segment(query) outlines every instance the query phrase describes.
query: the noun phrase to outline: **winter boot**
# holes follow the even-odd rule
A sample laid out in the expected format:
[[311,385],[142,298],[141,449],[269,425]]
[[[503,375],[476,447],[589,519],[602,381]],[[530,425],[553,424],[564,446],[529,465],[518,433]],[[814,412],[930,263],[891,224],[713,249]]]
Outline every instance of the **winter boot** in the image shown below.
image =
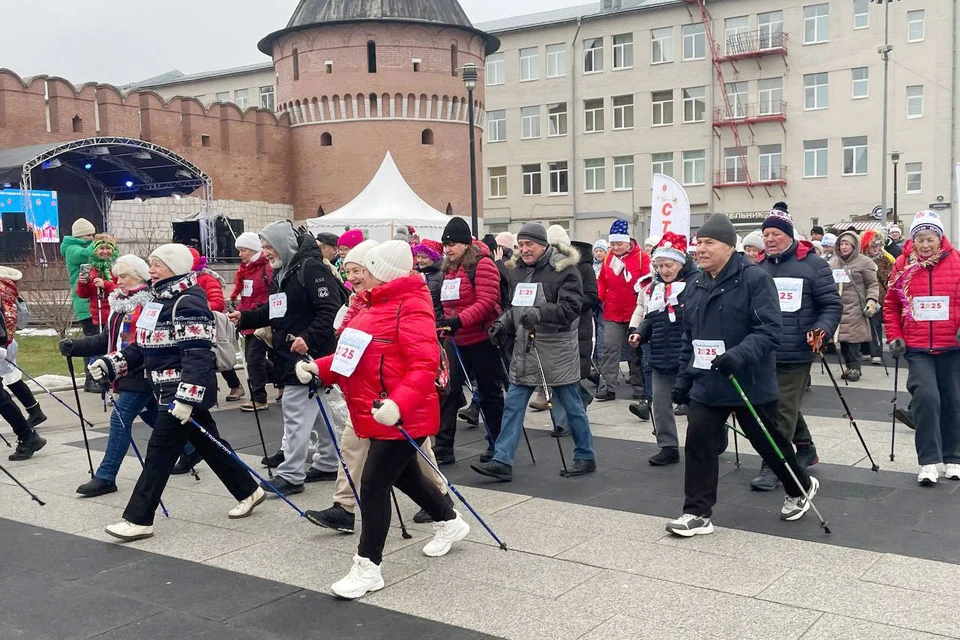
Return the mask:
[[115,483],[95,477],[93,479],[77,488],[76,492],[86,498],[101,496],[116,492],[118,489]]
[[798,466],[805,468],[812,466],[819,463],[819,459],[815,444],[812,442],[800,442],[794,443],[796,447],[796,458]]
[[34,406],[27,408],[28,415],[26,416],[27,425],[32,429],[46,421],[47,418],[38,402]]
[[779,485],[779,479],[770,467],[765,463],[763,463],[759,474],[751,480],[750,485],[753,490],[760,491],[774,491]]
[[14,452],[9,455],[8,459],[12,461],[21,461],[29,459],[38,451],[44,447],[47,441],[38,435],[36,431],[31,430],[29,435],[24,438],[20,438]]
[[191,472],[194,467],[202,461],[202,456],[196,451],[195,451],[189,455],[183,454],[180,455],[175,465],[171,471],[171,475],[184,475]]
[[595,460],[575,459],[570,467],[566,470],[560,469],[560,475],[564,477],[575,477],[595,472],[597,470],[597,466]]
[[472,427],[478,426],[479,422],[479,406],[472,402],[465,408],[458,411],[458,418],[462,420]]
[[261,459],[261,465],[265,467],[273,469],[278,467],[285,459],[284,451],[280,450],[272,456],[268,456]]
[[633,403],[629,406],[629,411],[641,420],[645,421],[649,420],[651,411],[650,406],[648,403],[642,401]]
[[493,478],[501,482],[510,482],[512,479],[512,467],[491,459],[488,463],[471,463],[470,468],[481,475]]
[[677,447],[664,447],[656,454],[650,457],[648,461],[651,466],[664,466],[679,463],[680,459],[679,452]]

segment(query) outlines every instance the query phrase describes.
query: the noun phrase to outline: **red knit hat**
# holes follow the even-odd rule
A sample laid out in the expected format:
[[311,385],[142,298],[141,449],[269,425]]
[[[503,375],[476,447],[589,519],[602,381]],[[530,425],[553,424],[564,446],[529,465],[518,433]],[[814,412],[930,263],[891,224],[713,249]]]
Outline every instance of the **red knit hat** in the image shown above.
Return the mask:
[[413,251],[414,255],[422,254],[427,256],[435,262],[439,262],[443,256],[443,245],[436,240],[424,239],[421,242],[413,247]]
[[687,241],[685,236],[671,232],[666,232],[662,237],[653,254],[653,259],[664,258],[674,260],[683,264],[686,262]]

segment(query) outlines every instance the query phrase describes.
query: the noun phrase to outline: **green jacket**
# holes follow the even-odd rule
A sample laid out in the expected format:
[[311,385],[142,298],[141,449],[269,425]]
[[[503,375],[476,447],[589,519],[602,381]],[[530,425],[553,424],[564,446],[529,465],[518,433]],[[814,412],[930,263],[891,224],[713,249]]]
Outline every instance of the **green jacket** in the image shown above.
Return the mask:
[[89,307],[89,301],[79,297],[76,292],[76,287],[80,271],[80,266],[90,262],[92,254],[92,241],[71,236],[65,236],[61,245],[61,254],[65,259],[72,296],[74,313],[78,322],[92,317]]

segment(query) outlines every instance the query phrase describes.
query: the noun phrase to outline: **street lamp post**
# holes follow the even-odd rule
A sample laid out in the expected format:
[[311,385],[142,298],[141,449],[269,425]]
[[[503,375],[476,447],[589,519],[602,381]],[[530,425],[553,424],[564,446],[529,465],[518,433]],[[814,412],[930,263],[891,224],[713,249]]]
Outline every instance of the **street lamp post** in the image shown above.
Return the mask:
[[894,0],[870,0],[884,5],[884,44],[877,49],[884,63],[883,82],[882,133],[882,156],[884,164],[881,176],[882,188],[881,204],[884,218],[887,214],[887,176],[885,164],[885,160],[888,154],[888,93],[889,61],[893,46],[889,44],[889,5]]
[[899,226],[898,215],[898,163],[900,159],[900,153],[895,151],[891,153],[891,158],[893,165],[893,205],[892,212],[893,226]]
[[464,84],[468,92],[469,111],[469,151],[471,195],[471,227],[473,236],[479,239],[477,195],[476,159],[475,138],[475,114],[473,92],[477,85],[478,77],[478,68],[472,63],[466,63],[462,69],[462,76]]

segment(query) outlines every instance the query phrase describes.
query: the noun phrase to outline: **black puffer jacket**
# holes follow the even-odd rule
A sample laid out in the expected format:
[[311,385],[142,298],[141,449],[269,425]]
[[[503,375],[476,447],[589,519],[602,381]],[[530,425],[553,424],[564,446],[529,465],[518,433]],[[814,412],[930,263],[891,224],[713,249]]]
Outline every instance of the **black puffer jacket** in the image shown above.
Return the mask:
[[646,314],[638,330],[642,343],[648,343],[650,350],[650,366],[659,373],[674,374],[678,371],[683,330],[683,319],[686,303],[690,296],[690,291],[700,272],[694,262],[688,258],[671,287],[671,299],[676,296],[678,304],[672,304],[675,319],[671,320],[666,306],[655,310],[651,308],[651,296],[658,286],[663,287],[663,281],[655,270],[654,280],[647,293]]
[[441,302],[441,293],[444,277],[442,269],[442,263],[438,262],[424,268],[417,267],[418,272],[422,274],[428,286],[432,299],[435,315],[438,319],[443,317],[443,308]]
[[758,263],[780,287],[785,283],[802,286],[799,311],[786,311],[790,302],[784,298],[793,292],[786,290],[779,292],[782,317],[782,332],[775,359],[779,363],[810,363],[815,356],[806,340],[806,333],[815,328],[823,330],[828,339],[833,336],[840,321],[843,306],[834,281],[832,271],[828,263],[816,255],[809,241],[795,242],[782,253],[775,256],[766,256]]
[[570,244],[579,254],[579,260],[577,268],[581,276],[583,289],[583,302],[581,308],[578,336],[581,378],[585,379],[591,374],[591,357],[593,350],[593,339],[594,335],[593,314],[599,307],[599,301],[596,274],[593,265],[592,246],[588,243],[575,241]]
[[212,351],[214,335],[214,321],[205,292],[196,284],[196,273],[166,279],[154,285],[152,302],[162,305],[154,327],[144,326],[145,313],[141,313],[136,330],[136,342],[105,356],[110,369],[110,379],[116,379],[142,368],[149,374],[155,394],[163,405],[178,401],[200,408],[209,408],[216,404],[217,392],[215,355]]
[[733,384],[717,371],[695,367],[693,340],[723,341],[726,353],[731,356],[735,364],[735,375],[752,404],[764,404],[778,400],[779,394],[776,372],[775,352],[779,343],[782,326],[777,290],[772,278],[741,254],[735,252],[715,282],[705,273],[700,273],[690,287],[686,298],[679,372],[675,386],[690,390],[691,399],[708,406],[744,406]]

